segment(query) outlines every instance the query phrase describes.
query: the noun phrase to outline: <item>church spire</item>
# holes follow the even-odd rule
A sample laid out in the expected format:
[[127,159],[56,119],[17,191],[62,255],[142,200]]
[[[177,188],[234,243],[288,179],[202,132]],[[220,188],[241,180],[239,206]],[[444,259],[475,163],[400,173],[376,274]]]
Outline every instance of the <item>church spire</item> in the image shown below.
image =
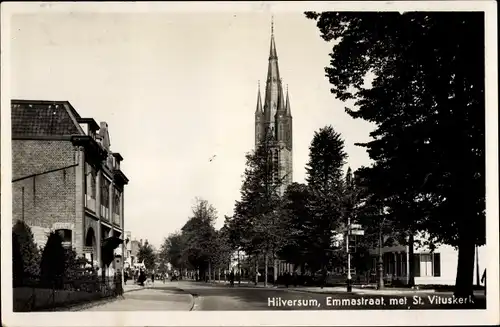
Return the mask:
[[258,81],[258,91],[257,104],[255,114],[263,114],[262,103],[261,98],[260,85],[260,81]]
[[277,53],[274,32],[274,20],[272,17],[271,26],[271,30],[270,51],[267,76],[264,103],[264,113],[266,124],[269,128],[273,128],[276,123],[276,115],[278,110],[284,110],[283,92],[281,79],[279,71]]
[[270,54],[269,59],[276,59],[277,61],[277,53],[275,41],[274,36],[274,17],[272,17],[271,20],[271,39],[270,50]]
[[285,112],[287,116],[291,116],[290,100],[289,99],[288,84],[286,87],[286,101]]

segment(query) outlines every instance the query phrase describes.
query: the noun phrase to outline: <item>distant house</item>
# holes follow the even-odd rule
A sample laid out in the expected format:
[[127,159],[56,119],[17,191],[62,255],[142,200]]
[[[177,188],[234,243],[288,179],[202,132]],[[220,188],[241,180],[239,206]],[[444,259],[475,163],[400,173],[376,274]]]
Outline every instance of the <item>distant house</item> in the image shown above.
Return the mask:
[[[454,285],[457,273],[458,251],[449,245],[438,245],[435,250],[431,252],[427,246],[419,246],[418,241],[428,238],[423,234],[415,235],[414,254],[413,258],[409,258],[409,246],[396,244],[394,246],[382,248],[383,266],[384,279],[388,282],[392,282],[397,281],[408,285],[410,273],[410,260],[413,260],[414,264],[415,285]],[[475,279],[482,274],[486,260],[486,247],[482,246],[477,249],[477,257],[475,261],[474,274]],[[370,253],[373,257],[372,268],[375,274],[377,265],[379,249],[371,249]],[[474,279],[474,283],[479,282]]]

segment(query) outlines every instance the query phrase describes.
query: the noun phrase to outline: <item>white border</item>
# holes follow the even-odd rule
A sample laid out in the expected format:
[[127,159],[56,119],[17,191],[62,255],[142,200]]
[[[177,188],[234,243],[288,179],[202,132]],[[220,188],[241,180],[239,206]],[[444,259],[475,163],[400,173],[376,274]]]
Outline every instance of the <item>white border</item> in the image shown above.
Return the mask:
[[[101,2],[59,3],[52,2],[16,3],[2,3],[1,10],[2,51],[1,82],[1,143],[1,191],[2,226],[1,230],[2,270],[2,322],[8,326],[136,326],[148,325],[189,326],[197,325],[218,326],[294,325],[299,326],[315,325],[319,326],[334,325],[469,325],[499,323],[499,313],[498,282],[499,278],[498,161],[498,133],[497,30],[496,3],[492,1],[429,1],[365,2],[350,2],[168,2],[137,2],[105,3]],[[354,312],[337,310],[309,312],[297,311],[278,312],[272,311],[210,312],[172,312],[52,313],[12,313],[12,281],[11,242],[11,182],[11,129],[9,87],[10,68],[9,64],[10,15],[17,13],[47,13],[75,11],[96,13],[115,12],[217,12],[225,11],[301,12],[306,10],[317,11],[335,10],[343,11],[485,11],[486,37],[486,111],[487,153],[486,160],[487,182],[487,204],[488,282],[487,310],[452,311],[446,310],[394,311],[367,310]]]

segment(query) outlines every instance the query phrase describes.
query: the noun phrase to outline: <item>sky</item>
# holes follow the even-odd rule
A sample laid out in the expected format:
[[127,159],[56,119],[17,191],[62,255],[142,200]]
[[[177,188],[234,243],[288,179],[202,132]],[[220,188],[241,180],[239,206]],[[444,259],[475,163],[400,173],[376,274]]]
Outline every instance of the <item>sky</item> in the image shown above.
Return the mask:
[[272,14],[281,77],[288,86],[293,120],[293,165],[295,182],[304,182],[310,144],[315,131],[330,124],[344,137],[349,166],[354,169],[371,163],[366,151],[353,143],[368,141],[373,126],[363,120],[355,120],[344,112],[346,104],[334,99],[324,71],[333,45],[321,39],[318,28],[300,12],[214,12],[199,13],[52,13],[18,14],[11,17],[11,98],[37,100],[68,100],[82,117],[108,122],[112,151],[121,153],[124,158],[121,167],[130,181],[125,190],[125,227],[135,239],[147,239],[157,248],[165,237],[181,228],[190,216],[196,197],[205,199],[218,210],[217,229],[223,225],[224,215],[231,215],[235,201],[239,199],[246,154],[254,147],[254,117],[259,79],[263,87],[267,72]]

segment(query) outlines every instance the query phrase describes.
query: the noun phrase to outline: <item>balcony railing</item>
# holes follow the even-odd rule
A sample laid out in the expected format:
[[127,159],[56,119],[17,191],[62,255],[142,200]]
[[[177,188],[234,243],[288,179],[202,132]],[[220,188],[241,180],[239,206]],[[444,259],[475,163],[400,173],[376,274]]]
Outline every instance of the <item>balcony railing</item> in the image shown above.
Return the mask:
[[87,194],[85,198],[85,207],[90,210],[94,212],[96,212],[96,199],[91,197],[91,196]]
[[105,205],[101,205],[101,211],[100,209],[101,213],[100,211],[101,218],[103,218],[107,220],[111,219],[110,218],[109,208],[104,206]]
[[119,214],[115,213],[113,215],[113,223],[117,224],[119,226],[121,225],[120,216]]

